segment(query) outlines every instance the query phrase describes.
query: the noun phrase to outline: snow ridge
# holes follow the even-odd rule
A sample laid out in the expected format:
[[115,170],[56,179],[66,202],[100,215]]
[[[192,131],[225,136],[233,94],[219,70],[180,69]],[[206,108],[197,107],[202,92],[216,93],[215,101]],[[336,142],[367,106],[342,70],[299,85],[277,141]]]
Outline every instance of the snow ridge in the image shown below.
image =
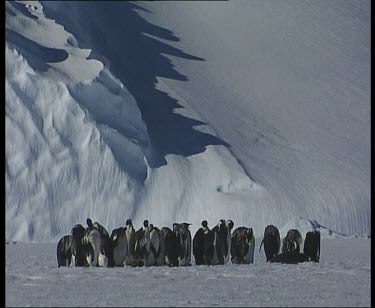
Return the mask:
[[[84,220],[89,216],[112,227],[123,223],[110,213],[122,210],[132,214],[141,185],[147,176],[147,162],[144,157],[149,143],[145,125],[142,121],[135,100],[119,80],[115,78],[99,60],[87,59],[91,51],[76,47],[76,39],[59,25],[44,16],[40,3],[27,4],[7,2],[7,10],[13,14],[7,19],[6,68],[6,129],[7,133],[6,164],[6,178],[7,206],[6,210],[7,238],[29,240],[51,239],[67,233],[74,224]],[[57,52],[63,52],[69,56],[53,60]],[[28,10],[36,19],[21,13]],[[36,47],[30,50],[29,45]]]
[[302,2],[285,1],[276,5],[255,1],[221,2],[139,2],[109,2],[105,7],[99,2],[12,1],[6,3],[6,234],[8,240],[38,241],[55,240],[68,233],[73,225],[90,217],[110,230],[125,224],[129,217],[139,227],[145,218],[157,226],[170,226],[175,222],[190,222],[193,235],[205,218],[212,228],[219,219],[232,219],[236,226],[251,226],[257,238],[261,237],[267,224],[275,224],[283,233],[298,226],[303,234],[317,227],[325,237],[371,233],[370,208],[370,95],[369,1]]

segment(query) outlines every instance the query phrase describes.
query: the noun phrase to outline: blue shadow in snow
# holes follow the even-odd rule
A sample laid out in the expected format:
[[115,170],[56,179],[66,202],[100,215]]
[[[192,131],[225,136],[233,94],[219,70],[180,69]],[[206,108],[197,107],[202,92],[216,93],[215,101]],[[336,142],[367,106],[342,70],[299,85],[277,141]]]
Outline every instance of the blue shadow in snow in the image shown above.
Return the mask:
[[7,41],[16,46],[18,51],[27,59],[29,65],[35,70],[43,71],[47,71],[49,67],[47,63],[53,63],[65,61],[68,58],[68,54],[65,50],[46,47],[39,44],[10,29],[6,29],[6,41]]
[[[38,17],[32,14],[28,9],[25,4],[16,2],[14,1],[9,1],[10,5],[11,5],[16,9],[27,17],[34,19],[38,19]],[[16,15],[14,13],[10,13],[14,16]],[[8,11],[9,11],[8,7],[7,10]]]
[[[148,159],[150,166],[154,168],[167,164],[165,157],[168,154],[175,154],[187,157],[204,151],[208,145],[229,145],[219,138],[210,134],[198,131],[193,127],[206,124],[206,123],[175,113],[174,109],[183,108],[176,99],[170,97],[167,93],[156,89],[157,77],[162,77],[182,81],[188,80],[186,76],[177,71],[171,62],[165,55],[169,55],[185,59],[189,61],[204,61],[204,59],[184,52],[160,40],[176,42],[180,39],[167,29],[157,26],[147,21],[138,14],[136,10],[140,10],[151,13],[137,4],[129,2],[106,1],[84,2],[75,2],[74,6],[82,18],[79,22],[84,31],[90,34],[91,45],[83,46],[84,42],[80,38],[80,32],[76,24],[69,17],[69,13],[64,13],[53,8],[49,9],[48,2],[43,3],[45,15],[64,25],[65,29],[74,35],[80,43],[80,47],[95,49],[96,53],[92,53],[90,57],[108,63],[112,72],[127,88],[135,98],[142,115],[142,119],[146,124],[152,147],[152,153]],[[89,21],[95,19],[95,24]]]

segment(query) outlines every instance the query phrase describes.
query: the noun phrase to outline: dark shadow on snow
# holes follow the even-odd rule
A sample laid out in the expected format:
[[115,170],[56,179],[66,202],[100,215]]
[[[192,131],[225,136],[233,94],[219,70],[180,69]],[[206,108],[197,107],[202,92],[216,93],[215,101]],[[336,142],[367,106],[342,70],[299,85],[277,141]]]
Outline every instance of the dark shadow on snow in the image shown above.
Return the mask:
[[[38,19],[38,17],[32,14],[28,9],[25,4],[16,2],[14,1],[9,1],[10,5],[11,5],[16,9],[26,16],[27,17],[34,19]],[[14,13],[10,13],[14,16],[16,15]]]
[[27,60],[30,66],[35,70],[43,71],[47,71],[49,67],[48,63],[55,63],[64,61],[68,58],[68,54],[65,50],[46,47],[39,44],[10,29],[6,29],[6,40],[17,47],[17,49]]
[[[208,145],[224,145],[230,147],[227,143],[213,135],[198,131],[193,127],[206,123],[175,113],[174,109],[183,108],[176,99],[172,98],[166,93],[155,88],[157,76],[182,81],[188,80],[186,76],[175,70],[173,64],[165,55],[170,55],[186,59],[188,61],[204,61],[204,59],[188,54],[158,39],[176,42],[180,39],[167,29],[151,24],[140,16],[136,10],[142,10],[148,13],[153,14],[135,3],[118,1],[88,2],[75,2],[80,17],[79,24],[70,17],[69,12],[62,12],[49,7],[48,2],[43,3],[45,13],[48,18],[55,19],[57,23],[63,24],[66,30],[74,35],[80,43],[81,48],[92,48],[105,58],[96,56],[93,52],[90,56],[110,65],[110,69],[114,74],[127,88],[135,98],[147,128],[152,145],[152,153],[148,160],[151,167],[158,167],[166,164],[165,155],[170,154],[175,154],[187,157],[204,151]],[[83,46],[80,31],[77,27],[81,27],[84,31],[90,33],[91,42],[86,42],[87,46]],[[95,24],[90,23],[89,20],[94,20]],[[91,18],[82,18],[87,15]]]

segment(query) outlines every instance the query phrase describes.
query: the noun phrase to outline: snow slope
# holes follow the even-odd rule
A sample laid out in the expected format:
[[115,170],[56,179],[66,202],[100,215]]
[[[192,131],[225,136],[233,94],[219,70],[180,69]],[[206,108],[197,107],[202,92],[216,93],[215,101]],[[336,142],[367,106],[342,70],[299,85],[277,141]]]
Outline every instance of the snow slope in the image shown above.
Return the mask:
[[[7,237],[39,240],[66,233],[78,219],[85,219],[88,215],[96,218],[95,213],[107,216],[106,222],[115,221],[111,211],[133,211],[132,206],[138,197],[139,183],[142,183],[147,174],[147,166],[144,160],[144,153],[149,142],[145,126],[133,97],[115,77],[97,60],[87,59],[91,51],[76,47],[75,39],[59,25],[44,17],[40,5],[36,4],[32,14],[37,14],[38,19],[23,16],[17,9],[22,4],[7,2],[7,10],[21,14],[7,17],[6,74],[6,145]],[[69,56],[62,62],[57,56],[63,52]]]
[[5,306],[62,306],[75,307],[79,306],[156,307],[190,307],[194,306],[211,307],[215,306],[224,307],[286,307],[370,307],[371,297],[370,240],[354,238],[322,239],[321,263],[279,264],[265,262],[264,252],[258,253],[260,241],[256,241],[254,265],[196,266],[171,268],[167,267],[117,268],[56,268],[55,243],[19,243],[6,245],[6,279]]
[[370,233],[370,1],[288,1],[264,1],[192,2],[121,2],[19,1],[6,3],[6,238],[12,240],[35,241],[56,241],[76,223],[84,223],[86,216],[100,222],[109,230],[122,225],[130,217],[138,227],[146,217],[156,226],[170,226],[174,222],[190,221],[193,234],[204,218],[213,226],[220,218],[233,219],[235,226],[245,225],[253,227],[256,237],[261,237],[265,226],[271,222],[283,230],[295,225],[313,227],[307,221],[314,221],[334,231],[350,235]]
[[230,150],[253,181],[265,190],[269,200],[260,200],[253,204],[249,200],[247,207],[254,210],[256,217],[248,216],[248,222],[264,224],[271,222],[282,225],[294,215],[317,220],[333,229],[349,234],[370,232],[370,26],[370,1],[230,1],[226,2],[192,2],[152,3],[146,6],[151,13],[139,11],[140,15],[159,26],[168,27],[181,39],[181,43],[170,41],[171,46],[183,46],[184,51],[202,57],[205,61],[189,61],[173,56],[169,57],[173,62],[177,71],[181,71],[189,80],[183,82],[162,77],[158,79],[165,83],[197,113],[203,121],[213,127],[218,136],[230,145]]

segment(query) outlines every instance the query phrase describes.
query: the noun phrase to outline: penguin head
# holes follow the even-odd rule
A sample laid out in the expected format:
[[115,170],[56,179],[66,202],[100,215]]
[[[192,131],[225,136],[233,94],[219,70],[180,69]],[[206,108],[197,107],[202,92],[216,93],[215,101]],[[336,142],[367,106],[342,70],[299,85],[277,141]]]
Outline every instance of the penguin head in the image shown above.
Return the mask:
[[229,219],[229,220],[226,221],[226,225],[229,231],[231,231],[232,230],[234,226],[234,222],[233,221]]
[[206,229],[208,225],[208,222],[205,220],[203,220],[201,224],[204,229]]
[[149,225],[149,224],[148,220],[144,220],[143,225],[146,229]]
[[226,226],[225,221],[224,219],[220,219],[217,225],[218,226],[218,230],[220,231],[225,230]]
[[95,222],[93,225],[95,228],[99,230],[100,228],[100,226],[98,222]]
[[91,219],[89,218],[87,218],[86,222],[89,228],[93,227],[93,224]]
[[126,226],[128,226],[132,225],[132,223],[131,219],[127,219],[126,222]]

